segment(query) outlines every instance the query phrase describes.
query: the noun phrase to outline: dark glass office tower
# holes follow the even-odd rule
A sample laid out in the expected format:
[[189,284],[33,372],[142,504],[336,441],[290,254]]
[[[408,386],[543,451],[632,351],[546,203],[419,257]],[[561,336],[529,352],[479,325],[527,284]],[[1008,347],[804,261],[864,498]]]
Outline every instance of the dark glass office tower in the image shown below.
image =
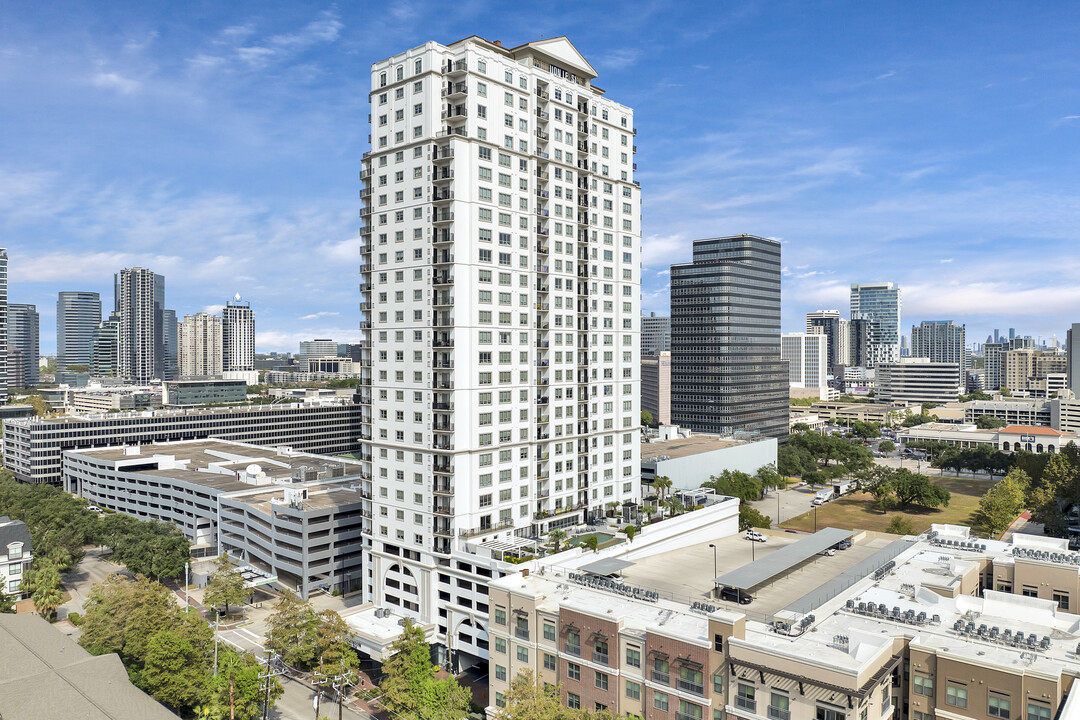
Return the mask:
[[749,431],[785,440],[788,434],[789,393],[786,363],[781,360],[781,249],[778,241],[747,235],[694,241],[693,262],[671,266],[672,422],[699,432],[722,433]]

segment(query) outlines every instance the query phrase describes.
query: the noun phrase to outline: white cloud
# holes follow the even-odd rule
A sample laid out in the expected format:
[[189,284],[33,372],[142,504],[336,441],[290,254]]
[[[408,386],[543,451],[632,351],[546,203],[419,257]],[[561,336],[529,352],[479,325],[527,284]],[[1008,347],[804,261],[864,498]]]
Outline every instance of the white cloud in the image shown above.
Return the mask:
[[667,266],[689,259],[691,244],[690,240],[684,239],[682,235],[663,236],[649,235],[642,240],[641,259],[643,267],[650,268],[660,266]]
[[943,264],[952,263],[954,259],[952,258],[943,258],[938,261]]
[[218,314],[222,312],[225,306],[218,304],[214,304],[205,306],[202,311],[209,314]]
[[91,77],[91,82],[94,86],[111,90],[114,90],[123,94],[129,94],[136,91],[140,88],[140,83],[136,80],[124,77],[114,72],[100,72]]
[[321,311],[315,313],[306,315],[299,318],[301,320],[312,320],[319,319],[325,317],[331,317],[340,315],[340,313],[335,311]]
[[881,80],[886,79],[892,77],[896,75],[896,71],[891,70],[887,72],[880,75],[876,76],[875,80]]

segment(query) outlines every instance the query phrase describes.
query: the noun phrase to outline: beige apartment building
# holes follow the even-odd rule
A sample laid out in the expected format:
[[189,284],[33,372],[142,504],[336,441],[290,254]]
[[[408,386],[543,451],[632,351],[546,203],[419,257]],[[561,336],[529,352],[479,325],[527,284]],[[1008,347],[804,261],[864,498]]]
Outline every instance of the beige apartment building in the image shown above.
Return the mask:
[[[976,539],[963,527],[942,525],[923,535],[901,539],[828,529],[810,536],[770,532],[767,543],[754,543],[740,536],[645,539],[594,554],[569,551],[491,583],[489,714],[496,717],[510,681],[523,669],[531,669],[541,682],[558,686],[565,705],[655,720],[963,720],[1073,720],[1080,715],[1080,702],[1069,692],[1080,671],[1080,554],[1069,552],[1064,540],[1018,534],[1011,542]],[[748,606],[714,598],[721,586],[751,595]],[[852,546],[831,556],[821,554],[821,547],[851,535]]]
[[1005,351],[1004,356],[1004,386],[1013,391],[1022,391],[1045,395],[1056,390],[1063,389],[1066,384],[1067,368],[1067,355],[1063,353],[1053,353],[1027,348]]
[[671,352],[663,351],[656,355],[641,355],[641,410],[650,412],[658,424],[665,425],[671,425]]

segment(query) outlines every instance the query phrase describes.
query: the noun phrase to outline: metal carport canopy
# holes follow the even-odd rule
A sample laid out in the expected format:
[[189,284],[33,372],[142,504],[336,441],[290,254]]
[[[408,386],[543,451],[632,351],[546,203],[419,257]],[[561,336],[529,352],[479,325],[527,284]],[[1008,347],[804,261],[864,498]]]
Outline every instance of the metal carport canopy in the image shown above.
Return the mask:
[[634,565],[633,562],[615,558],[604,558],[582,566],[579,569],[580,571],[602,576],[614,574]]
[[786,571],[846,539],[851,537],[853,531],[829,527],[767,555],[762,560],[752,562],[714,579],[716,585],[744,590],[749,590]]

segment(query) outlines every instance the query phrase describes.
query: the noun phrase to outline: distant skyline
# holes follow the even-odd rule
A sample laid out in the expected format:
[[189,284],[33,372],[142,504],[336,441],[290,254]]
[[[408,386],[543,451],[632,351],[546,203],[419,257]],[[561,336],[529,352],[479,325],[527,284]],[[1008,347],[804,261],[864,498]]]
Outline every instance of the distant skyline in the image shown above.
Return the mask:
[[300,340],[323,336],[346,342],[358,339],[358,175],[368,136],[369,63],[432,40],[445,44],[475,34],[510,45],[566,34],[599,71],[598,86],[634,108],[643,203],[643,312],[668,313],[668,266],[689,260],[693,239],[745,233],[777,238],[784,248],[783,331],[800,331],[806,311],[846,307],[850,282],[894,281],[903,289],[902,333],[925,319],[952,319],[967,326],[969,342],[982,342],[995,327],[1063,341],[1069,323],[1080,320],[1080,255],[1075,250],[1080,219],[1080,58],[1075,48],[1080,16],[1070,2],[935,3],[644,2],[619,4],[559,3],[511,8],[479,0],[451,5],[419,0],[346,4],[240,0],[234,3],[4,4],[0,49],[0,231],[10,256],[10,300],[38,305],[43,355],[55,352],[55,295],[62,290],[96,290],[110,308],[113,272],[139,264],[167,277],[166,305],[182,315],[219,309],[236,291],[250,301],[258,319],[258,350],[296,351]]

